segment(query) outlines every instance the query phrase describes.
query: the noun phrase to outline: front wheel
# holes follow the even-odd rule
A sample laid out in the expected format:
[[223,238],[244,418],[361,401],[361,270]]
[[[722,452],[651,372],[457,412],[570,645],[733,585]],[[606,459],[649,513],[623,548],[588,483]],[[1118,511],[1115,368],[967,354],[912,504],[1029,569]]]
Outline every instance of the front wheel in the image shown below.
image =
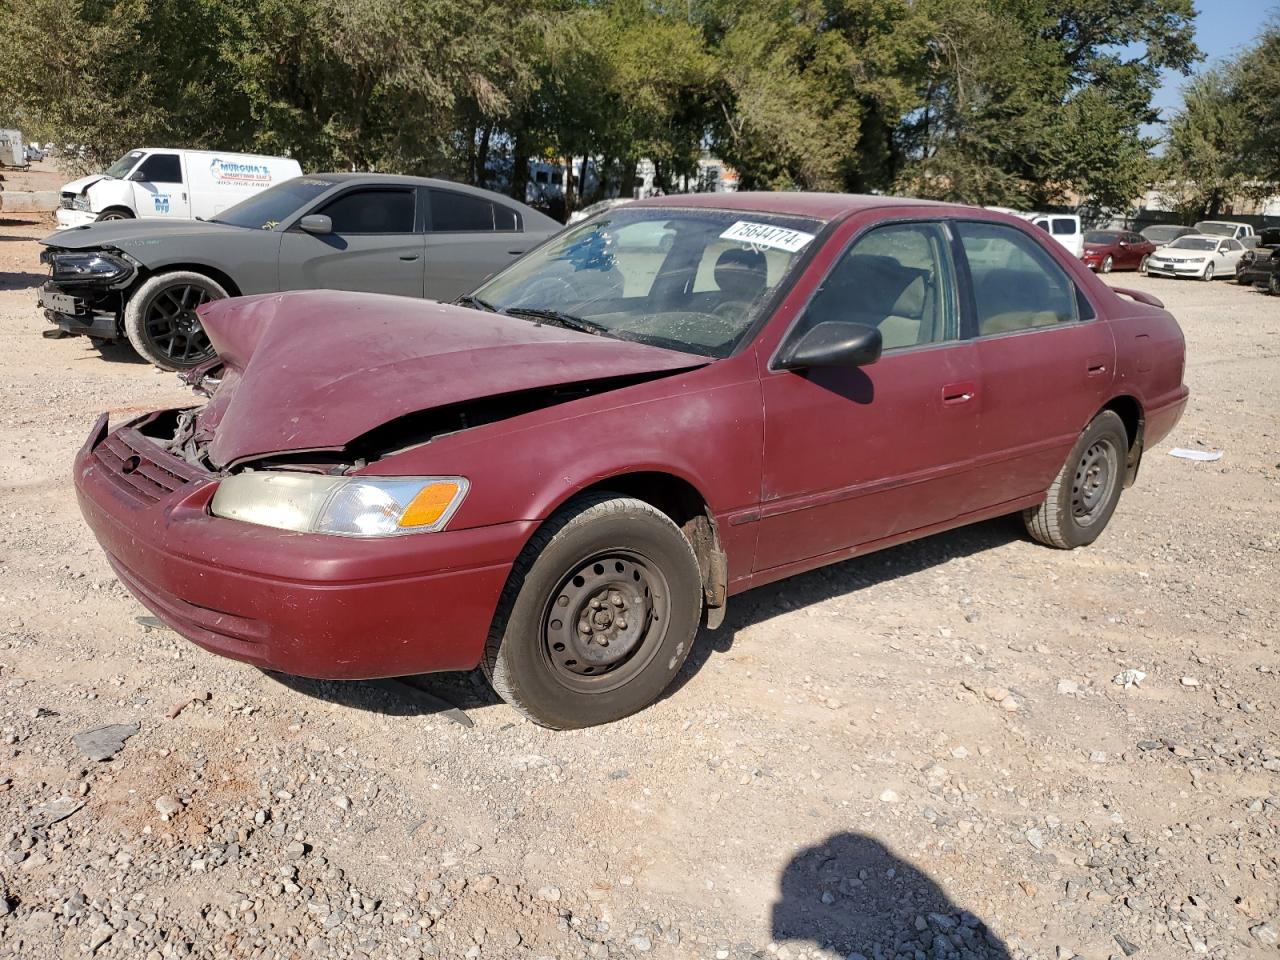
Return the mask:
[[212,358],[215,352],[196,315],[196,309],[208,301],[228,297],[227,291],[209,276],[192,271],[173,271],[152,276],[133,293],[126,305],[124,315],[125,334],[137,352],[158,367],[168,371],[190,369]]
[[1209,263],[1206,267],[1201,279],[1207,282],[1211,282],[1214,278],[1215,271],[1213,263]]
[[513,566],[489,634],[482,666],[497,694],[538,724],[555,729],[580,728],[618,720],[651,705],[675,677],[691,648],[700,621],[702,594],[700,567],[689,541],[670,518],[643,501],[609,494],[576,498],[552,516],[532,538]]
[[1143,257],[1139,265],[1139,273],[1145,275],[1148,273],[1149,259],[1149,255]]
[[1092,543],[1107,525],[1120,497],[1127,463],[1128,437],[1123,421],[1114,411],[1106,410],[1097,415],[1084,430],[1048,491],[1044,503],[1023,511],[1023,521],[1032,537],[1042,543],[1062,549],[1072,549]]
[[1112,272],[1114,264],[1112,256],[1108,255],[1103,260],[1099,271],[1104,274],[1109,274]]
[[96,219],[97,222],[119,221],[121,220],[134,219],[133,215],[130,211],[123,209],[110,209],[98,215]]

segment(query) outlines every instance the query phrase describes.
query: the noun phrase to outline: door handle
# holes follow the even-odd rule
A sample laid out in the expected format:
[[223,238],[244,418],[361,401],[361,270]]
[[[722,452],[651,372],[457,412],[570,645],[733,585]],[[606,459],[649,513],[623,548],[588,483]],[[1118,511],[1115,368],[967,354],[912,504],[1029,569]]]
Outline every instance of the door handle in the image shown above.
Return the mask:
[[402,255],[398,258],[402,261],[410,262],[418,260],[420,255],[415,254],[413,255]]
[[972,382],[961,382],[946,385],[942,389],[942,401],[944,405],[951,406],[962,404],[971,401],[976,395],[976,385]]
[[510,255],[521,255],[526,251],[523,249],[511,249],[506,252]]
[[1103,357],[1094,357],[1087,360],[1087,375],[1091,377],[1103,375],[1107,372],[1107,358]]

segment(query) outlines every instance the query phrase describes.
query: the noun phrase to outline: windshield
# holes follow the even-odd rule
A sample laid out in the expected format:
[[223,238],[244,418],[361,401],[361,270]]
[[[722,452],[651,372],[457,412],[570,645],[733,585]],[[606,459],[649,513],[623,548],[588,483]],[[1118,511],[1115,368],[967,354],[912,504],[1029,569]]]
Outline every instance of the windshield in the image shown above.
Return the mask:
[[124,155],[104,171],[104,176],[120,179],[125,178],[144,156],[144,151],[134,150]]
[[303,206],[334,186],[333,182],[313,177],[297,177],[266,189],[222,211],[212,222],[254,229],[275,230]]
[[1142,236],[1151,241],[1157,243],[1167,243],[1185,234],[1187,228],[1176,226],[1156,226],[1142,230]]
[[624,207],[565,231],[475,291],[472,303],[520,316],[523,311],[544,314],[536,320],[575,322],[606,335],[714,357],[728,356],[738,344],[772,290],[784,280],[821,225],[817,221],[741,212]]
[[1209,222],[1197,222],[1194,228],[1198,233],[1216,236],[1234,237],[1236,230],[1235,226],[1227,223]]
[[1107,232],[1089,232],[1084,235],[1084,239],[1086,243],[1101,245],[1109,245],[1118,242],[1121,238],[1119,234]]
[[1217,249],[1218,245],[1218,241],[1206,238],[1190,237],[1183,237],[1171,244],[1169,248],[1176,249],[1206,251],[1213,251]]

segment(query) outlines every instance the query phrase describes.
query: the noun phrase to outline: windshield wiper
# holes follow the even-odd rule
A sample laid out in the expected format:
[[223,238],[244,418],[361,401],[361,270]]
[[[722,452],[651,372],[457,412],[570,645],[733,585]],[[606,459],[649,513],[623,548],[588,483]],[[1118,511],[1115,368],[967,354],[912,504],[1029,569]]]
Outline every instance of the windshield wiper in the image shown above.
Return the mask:
[[599,335],[610,334],[609,328],[603,325],[561,311],[537,308],[515,307],[507,307],[501,312],[516,316],[527,317],[536,321],[551,323],[555,325],[581,332]]
[[489,312],[500,312],[497,308],[488,302],[480,298],[470,295],[464,295],[455,299],[454,303],[461,306],[479,309]]

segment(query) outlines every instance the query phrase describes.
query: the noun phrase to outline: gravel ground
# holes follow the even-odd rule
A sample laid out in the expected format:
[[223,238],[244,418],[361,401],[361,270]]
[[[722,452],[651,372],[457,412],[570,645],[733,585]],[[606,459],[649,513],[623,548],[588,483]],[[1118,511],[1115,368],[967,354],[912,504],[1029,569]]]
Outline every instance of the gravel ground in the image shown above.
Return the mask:
[[[102,408],[116,416],[188,400],[186,391],[121,348],[99,351],[83,340],[44,341],[34,303],[40,225],[0,221],[0,957],[376,957],[947,958],[1276,957],[1280,922],[1279,576],[1280,302],[1233,285],[1115,277],[1166,298],[1188,333],[1191,404],[1177,432],[1149,455],[1105,535],[1094,547],[1066,554],[1033,545],[1013,520],[990,522],[810,574],[734,599],[725,628],[702,637],[675,691],[641,715],[605,728],[554,734],[525,722],[469,674],[415,678],[407,688],[280,679],[204,653],[154,623],[116,582],[77,512],[69,461]],[[1173,445],[1226,451],[1218,463],[1194,463],[1167,455]],[[469,727],[415,692],[423,690],[464,710]],[[1139,686],[1112,682],[1127,669],[1147,674]]]

